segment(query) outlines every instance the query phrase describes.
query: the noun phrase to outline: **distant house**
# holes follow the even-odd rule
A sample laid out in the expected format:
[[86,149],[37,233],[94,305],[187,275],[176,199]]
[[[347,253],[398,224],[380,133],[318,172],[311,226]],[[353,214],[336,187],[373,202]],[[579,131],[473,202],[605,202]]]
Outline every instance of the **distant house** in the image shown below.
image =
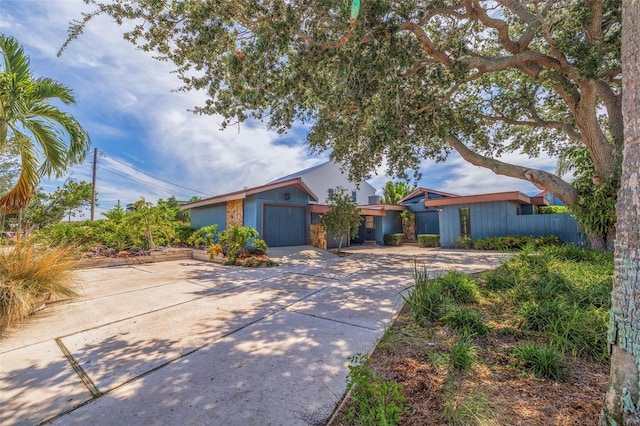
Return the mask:
[[356,184],[349,182],[347,175],[340,170],[340,166],[331,162],[327,162],[277,179],[267,184],[219,195],[184,205],[182,209],[190,209],[191,225],[195,229],[216,223],[221,231],[231,226],[248,226],[256,228],[269,247],[304,245],[312,244],[324,248],[337,247],[337,239],[322,232],[320,225],[320,216],[329,209],[326,204],[329,194],[341,187],[345,189],[359,207],[363,217],[361,232],[353,241],[363,242],[368,241],[382,244],[384,233],[399,232],[400,222],[397,214],[405,208],[398,206],[381,205],[375,193],[375,188],[365,181]]
[[339,165],[329,161],[288,175],[277,179],[270,183],[273,184],[296,178],[302,179],[305,183],[318,197],[318,203],[322,204],[326,203],[329,195],[335,191],[339,187],[343,188],[356,204],[368,204],[370,196],[374,196],[377,190],[365,180],[358,183],[353,183],[348,180],[348,175],[341,170]]

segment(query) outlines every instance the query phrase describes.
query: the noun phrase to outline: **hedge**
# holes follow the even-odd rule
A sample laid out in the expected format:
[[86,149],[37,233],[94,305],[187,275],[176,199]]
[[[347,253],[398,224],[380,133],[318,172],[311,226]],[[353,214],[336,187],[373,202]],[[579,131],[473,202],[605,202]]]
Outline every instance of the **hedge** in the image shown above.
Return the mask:
[[418,242],[420,247],[439,247],[440,245],[439,235],[437,234],[419,234],[418,237]]
[[400,246],[403,244],[404,238],[404,234],[402,233],[397,233],[393,234],[385,234],[383,238],[384,245],[391,246]]

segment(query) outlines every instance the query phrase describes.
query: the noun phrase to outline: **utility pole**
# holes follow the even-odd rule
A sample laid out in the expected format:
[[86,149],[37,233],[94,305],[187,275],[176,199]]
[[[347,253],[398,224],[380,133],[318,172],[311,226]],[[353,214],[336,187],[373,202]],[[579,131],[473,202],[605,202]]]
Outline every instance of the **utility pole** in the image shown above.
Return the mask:
[[94,151],[92,171],[92,188],[91,209],[90,220],[93,221],[94,219],[95,210],[96,180],[97,161],[97,157],[98,149],[96,148],[95,147]]

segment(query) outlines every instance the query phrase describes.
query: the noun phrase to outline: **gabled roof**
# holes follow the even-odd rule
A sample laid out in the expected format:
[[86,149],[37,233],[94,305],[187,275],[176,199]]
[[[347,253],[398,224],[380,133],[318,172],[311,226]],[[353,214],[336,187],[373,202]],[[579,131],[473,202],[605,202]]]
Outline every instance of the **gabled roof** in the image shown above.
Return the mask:
[[269,183],[276,183],[290,180],[294,178],[301,177],[306,174],[314,170],[322,167],[332,162],[328,161],[308,168],[282,177],[272,181],[272,182]]
[[397,204],[400,204],[405,201],[416,197],[421,194],[425,194],[431,193],[440,195],[443,197],[458,197],[458,195],[448,193],[427,188],[421,187],[416,189],[406,196],[399,200]]
[[282,181],[274,182],[268,184],[250,188],[246,188],[242,190],[228,193],[208,198],[183,205],[180,209],[186,209],[200,207],[235,200],[243,199],[250,195],[260,193],[274,189],[289,186],[294,186],[310,195],[313,201],[318,201],[317,197],[303,181],[300,177],[295,178]]
[[444,198],[428,199],[424,202],[425,207],[437,207],[447,205],[467,204],[484,202],[507,201],[517,202],[521,204],[535,204],[542,205],[547,201],[542,198],[534,197],[530,197],[518,191],[510,191],[512,192],[507,192],[483,194],[463,196],[456,196]]

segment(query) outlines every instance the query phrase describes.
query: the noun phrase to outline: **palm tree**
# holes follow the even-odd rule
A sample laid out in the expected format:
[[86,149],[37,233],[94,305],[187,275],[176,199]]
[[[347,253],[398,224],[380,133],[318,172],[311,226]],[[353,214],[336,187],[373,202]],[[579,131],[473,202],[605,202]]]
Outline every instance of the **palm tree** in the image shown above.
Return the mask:
[[19,210],[27,206],[35,191],[41,178],[45,176],[61,177],[69,167],[83,161],[90,147],[90,137],[75,118],[50,103],[57,100],[69,105],[76,103],[71,89],[56,81],[45,77],[34,79],[31,73],[29,57],[25,55],[22,48],[14,38],[0,34],[0,148],[12,145],[17,149],[20,160],[20,173],[14,186],[5,194],[0,197],[0,210],[7,212]]
[[397,204],[398,201],[415,190],[415,187],[410,187],[404,182],[396,182],[388,181],[385,186],[383,190],[383,203],[388,204]]

